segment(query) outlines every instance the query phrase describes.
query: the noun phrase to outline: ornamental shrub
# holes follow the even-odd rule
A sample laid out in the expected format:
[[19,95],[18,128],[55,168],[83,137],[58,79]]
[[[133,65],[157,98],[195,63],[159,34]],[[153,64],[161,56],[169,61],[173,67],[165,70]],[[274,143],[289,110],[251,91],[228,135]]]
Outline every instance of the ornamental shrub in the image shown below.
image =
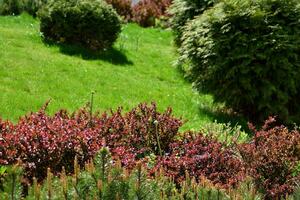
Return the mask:
[[21,118],[17,125],[5,122],[0,124],[0,164],[4,165],[16,163],[18,160],[22,161],[22,166],[24,169],[24,180],[30,182],[34,176],[40,181],[46,177],[47,169],[48,167],[55,173],[60,172],[64,166],[68,174],[73,171],[73,162],[76,155],[81,166],[88,160],[102,147],[102,141],[97,131],[93,128],[87,126],[87,122],[89,121],[89,115],[84,111],[80,111],[73,117],[71,117],[63,110],[57,113],[52,117],[46,115],[43,109],[37,113],[33,113],[25,117]]
[[39,15],[41,22],[40,29],[46,39],[52,40],[58,42],[62,42],[81,45],[92,50],[103,50],[111,47],[116,40],[121,30],[121,25],[119,17],[116,12],[112,7],[102,0],[51,0],[42,10]]
[[300,122],[300,106],[297,100],[300,95],[300,63],[299,59],[300,45],[300,25],[299,21],[300,15],[299,0],[259,0],[255,1],[249,0],[242,1],[230,0],[224,0],[197,18],[189,22],[183,35],[183,41],[180,51],[180,61],[185,67],[186,74],[193,80],[195,88],[204,93],[209,93],[213,95],[216,102],[224,102],[229,107],[256,122],[261,122],[270,115],[277,115],[280,122]]
[[269,118],[261,130],[256,130],[252,125],[251,127],[255,134],[253,138],[250,142],[238,146],[247,169],[248,174],[252,177],[257,188],[265,195],[265,199],[283,199],[294,192],[300,180],[300,169],[299,165],[300,155],[300,134],[298,130],[289,131],[286,127],[282,126],[271,128],[270,125],[274,120],[273,118]]
[[133,13],[131,3],[132,5],[132,1],[130,0],[106,0],[107,3],[112,5],[112,6],[116,11],[126,22],[131,21]]
[[171,27],[173,30],[175,38],[175,42],[179,47],[181,43],[182,32],[184,31],[185,25],[188,21],[201,14],[208,8],[213,6],[214,2],[218,1],[216,0],[174,0],[170,7],[169,12],[171,14],[170,23]]
[[165,174],[165,175],[173,178],[177,184],[185,181],[187,174],[198,182],[204,177],[214,184],[219,186],[222,188],[229,188],[237,186],[245,177],[244,165],[233,149],[218,141],[211,136],[205,136],[201,133],[193,134],[195,133],[186,133],[186,136],[180,140],[175,142],[170,145],[170,152],[163,157],[159,158],[156,165],[153,169],[154,172],[162,168]]
[[166,152],[170,143],[174,140],[179,128],[182,124],[181,120],[173,117],[171,108],[162,113],[158,112],[156,106],[153,102],[149,107],[147,104],[141,104],[128,113],[123,114],[121,108],[109,115],[107,113],[91,115],[87,109],[81,109],[71,115],[64,110],[58,111],[54,116],[50,116],[45,113],[46,106],[36,113],[32,113],[20,119],[15,125],[8,121],[0,121],[0,165],[10,165],[15,163],[20,160],[24,169],[24,181],[32,182],[33,176],[42,181],[46,176],[48,167],[55,174],[59,173],[64,166],[67,173],[72,172],[75,155],[80,166],[93,157],[104,145],[108,147],[112,153],[113,158],[120,159],[122,163],[126,168],[131,169],[135,167],[137,161],[152,153],[157,155]]
[[142,0],[137,3],[137,4],[133,6],[133,21],[139,24],[140,26],[145,27],[155,26],[156,22],[156,19],[158,19],[162,17],[167,15],[167,9],[170,5],[171,4],[171,0]]

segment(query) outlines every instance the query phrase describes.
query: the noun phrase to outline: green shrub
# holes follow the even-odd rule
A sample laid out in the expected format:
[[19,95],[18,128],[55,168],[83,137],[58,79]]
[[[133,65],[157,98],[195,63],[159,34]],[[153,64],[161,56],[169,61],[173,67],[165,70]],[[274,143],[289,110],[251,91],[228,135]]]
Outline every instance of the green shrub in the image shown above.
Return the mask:
[[94,50],[103,50],[111,47],[116,40],[121,29],[121,23],[118,15],[112,7],[102,0],[54,0],[49,2],[39,14],[41,21],[40,29],[45,38],[59,42],[65,42],[71,44],[79,44],[87,48]]
[[[47,180],[39,183],[35,177],[32,185],[28,185],[28,192],[25,198],[28,200],[35,199],[74,199],[89,200],[87,199],[102,200],[118,199],[131,200],[139,199],[148,200],[159,199],[163,200],[168,199],[196,199],[204,199],[202,200],[216,199],[229,200],[224,190],[219,189],[213,186],[211,182],[203,178],[200,183],[196,183],[194,179],[187,177],[187,180],[183,182],[180,189],[176,187],[176,185],[171,179],[164,176],[162,171],[156,173],[155,177],[149,177],[145,167],[139,163],[137,167],[130,171],[122,167],[120,161],[113,162],[111,158],[110,153],[107,148],[103,147],[95,157],[95,159],[90,161],[85,164],[85,170],[80,169],[76,159],[74,162],[74,174],[69,174],[63,169],[59,176],[55,176],[49,168],[47,171]],[[9,167],[6,173],[4,185],[4,190],[0,190],[0,200],[12,199],[23,199],[20,192],[22,188],[20,183],[22,170],[19,166],[15,166]]]
[[25,11],[31,15],[35,17],[36,17],[37,13],[41,8],[47,4],[48,0],[23,0],[22,7],[23,7],[23,11]]
[[180,51],[180,59],[188,76],[192,79],[196,88],[201,92],[213,94],[216,102],[224,102],[229,107],[256,122],[261,122],[270,115],[277,115],[281,122],[299,122],[300,107],[297,101],[300,94],[300,62],[299,58],[300,46],[300,21],[300,8],[298,0],[259,0],[255,1],[249,0],[242,1],[232,0],[224,0],[189,23],[183,36],[183,41]]
[[208,8],[212,6],[216,0],[174,0],[172,6],[171,4],[170,11],[169,11],[172,16],[170,19],[170,23],[172,28],[174,32],[175,39],[175,43],[180,46],[182,34],[184,27],[187,22],[188,21],[201,14]]
[[0,0],[0,15],[18,15],[25,11],[26,12],[35,17],[39,9],[40,9],[44,6],[45,6],[48,1],[49,0]]
[[22,10],[19,0],[0,0],[0,15],[17,15],[21,13],[22,11]]

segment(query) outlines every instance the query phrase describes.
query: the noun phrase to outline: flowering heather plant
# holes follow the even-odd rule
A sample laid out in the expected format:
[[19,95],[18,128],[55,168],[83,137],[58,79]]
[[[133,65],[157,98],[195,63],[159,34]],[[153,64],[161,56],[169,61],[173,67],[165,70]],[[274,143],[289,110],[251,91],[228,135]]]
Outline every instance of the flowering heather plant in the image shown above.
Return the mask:
[[271,129],[270,126],[275,120],[274,118],[269,118],[265,123],[261,130],[256,130],[254,126],[250,124],[250,128],[254,131],[255,134],[251,142],[239,145],[239,149],[247,168],[248,174],[252,176],[256,185],[265,195],[265,199],[279,199],[284,198],[289,194],[293,193],[297,182],[299,183],[300,179],[300,174],[298,173],[300,156],[300,134],[297,130],[289,131],[285,126],[277,126]]

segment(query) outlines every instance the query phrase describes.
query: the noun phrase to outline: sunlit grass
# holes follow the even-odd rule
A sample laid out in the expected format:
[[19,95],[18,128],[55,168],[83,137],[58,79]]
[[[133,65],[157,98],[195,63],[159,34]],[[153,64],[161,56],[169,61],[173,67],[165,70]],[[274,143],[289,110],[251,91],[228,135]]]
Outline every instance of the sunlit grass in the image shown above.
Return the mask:
[[172,42],[172,36],[171,31],[151,28],[143,29],[134,24],[124,25],[122,33],[113,50],[101,55],[92,54],[77,47],[47,44],[43,43],[39,31],[39,22],[27,15],[22,15],[17,17],[0,17],[0,117],[16,121],[19,117],[31,111],[37,111],[48,99],[52,99],[48,112],[53,113],[59,109],[63,108],[73,111],[85,105],[89,100],[92,91],[95,91],[94,105],[96,110],[102,111],[121,106],[127,111],[139,103],[155,101],[161,110],[169,106],[173,108],[175,115],[188,120],[182,129],[199,129],[202,124],[214,121],[215,116],[206,111],[214,108],[211,96],[197,94],[193,92],[191,84],[185,81],[180,73],[171,65],[176,58],[175,52]]

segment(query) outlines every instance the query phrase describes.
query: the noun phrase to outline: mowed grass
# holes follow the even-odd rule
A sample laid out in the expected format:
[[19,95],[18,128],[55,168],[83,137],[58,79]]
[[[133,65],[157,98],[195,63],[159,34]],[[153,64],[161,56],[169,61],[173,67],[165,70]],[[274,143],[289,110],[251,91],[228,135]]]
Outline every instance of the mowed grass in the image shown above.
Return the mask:
[[172,44],[172,35],[170,31],[152,28],[148,29],[143,29],[134,24],[124,25],[122,33],[114,48],[104,54],[98,55],[88,52],[78,47],[59,45],[47,44],[42,41],[39,31],[39,22],[27,15],[23,15],[16,17],[0,17],[0,116],[4,119],[17,121],[20,116],[32,111],[37,111],[48,99],[52,100],[48,108],[50,115],[63,107],[71,112],[83,106],[90,100],[91,92],[95,90],[94,103],[94,109],[104,111],[122,106],[126,112],[141,102],[148,102],[155,101],[161,111],[171,106],[176,116],[181,117],[187,121],[182,129],[198,129],[205,123],[214,121],[216,117],[211,111],[215,108],[209,95],[200,95],[194,92],[190,83],[186,82],[172,64],[176,59],[175,49]]

